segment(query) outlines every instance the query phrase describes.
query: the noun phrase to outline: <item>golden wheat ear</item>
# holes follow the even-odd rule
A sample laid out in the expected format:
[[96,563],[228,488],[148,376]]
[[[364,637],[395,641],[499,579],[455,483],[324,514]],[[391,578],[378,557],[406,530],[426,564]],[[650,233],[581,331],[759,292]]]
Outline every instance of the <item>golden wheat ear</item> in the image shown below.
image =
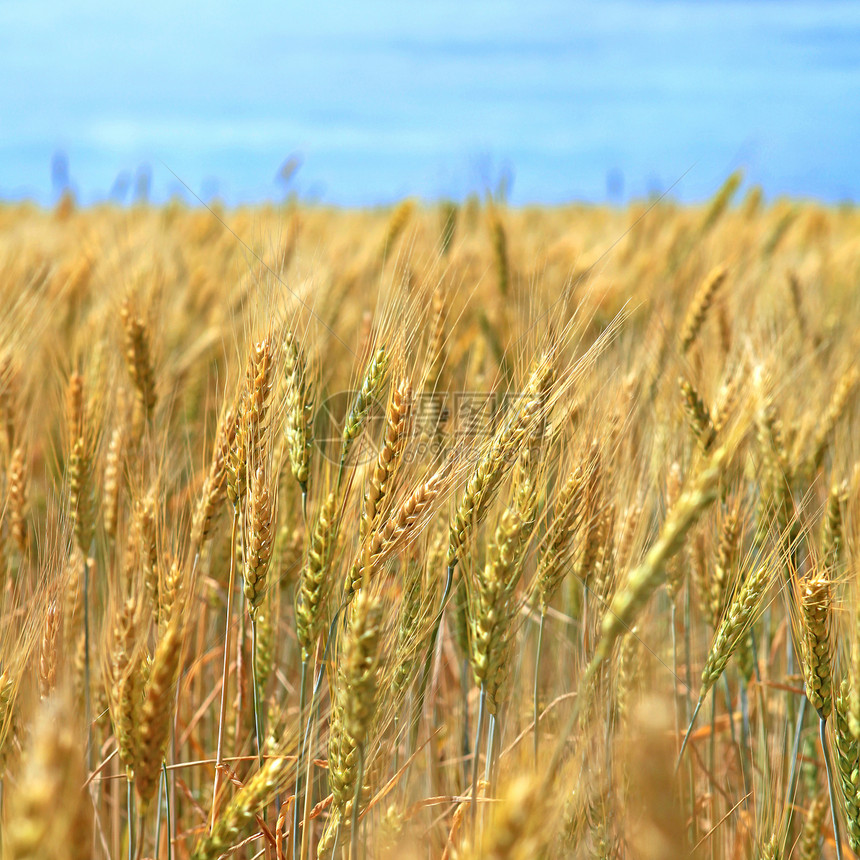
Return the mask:
[[244,580],[244,592],[251,618],[255,620],[266,593],[266,581],[272,550],[273,501],[266,468],[261,465],[256,470],[252,478],[246,528],[243,576]]
[[11,858],[60,857],[79,858],[93,856],[93,816],[92,804],[84,788],[85,767],[84,754],[78,741],[80,727],[66,696],[46,698],[40,705],[23,758],[14,793],[10,793],[7,824],[4,828],[5,845]]
[[291,471],[301,490],[302,498],[302,510],[305,520],[307,515],[307,497],[313,448],[314,403],[307,362],[295,336],[289,331],[284,339],[284,370],[287,382],[286,401],[286,419],[285,434]]
[[681,353],[686,353],[697,339],[711,307],[719,290],[726,279],[727,271],[724,266],[717,266],[707,276],[697,291],[689,308],[682,328],[681,339]]
[[153,657],[140,714],[140,724],[138,730],[138,756],[139,762],[134,775],[135,788],[142,807],[144,811],[152,801],[162,772],[162,765],[169,740],[175,702],[175,692],[180,669],[183,633],[182,612],[176,611],[167,626],[157,646]]
[[125,350],[124,355],[128,371],[135,388],[138,406],[146,421],[151,420],[157,401],[155,387],[155,373],[151,353],[151,339],[148,326],[141,317],[137,315],[132,306],[131,300],[127,298],[121,306],[120,315],[125,335]]
[[365,490],[359,525],[359,540],[364,541],[378,521],[386,496],[391,491],[391,484],[406,438],[407,426],[412,407],[412,387],[409,379],[402,379],[393,390],[386,414],[386,426],[383,443],[378,455]]

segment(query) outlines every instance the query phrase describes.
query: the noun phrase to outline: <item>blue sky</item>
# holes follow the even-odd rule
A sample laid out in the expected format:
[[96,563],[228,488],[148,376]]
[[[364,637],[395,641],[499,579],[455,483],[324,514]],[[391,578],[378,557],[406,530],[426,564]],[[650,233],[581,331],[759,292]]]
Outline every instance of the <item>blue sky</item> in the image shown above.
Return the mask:
[[770,196],[785,194],[838,201],[860,197],[856,155],[860,141],[860,3],[615,0],[587,3],[558,0],[440,0],[419,4],[373,0],[306,4],[183,0],[124,3],[4,0],[0,5],[0,197],[52,199],[50,160],[57,150],[66,153],[72,185],[83,201],[101,200],[143,171],[150,173],[154,199],[187,192],[174,174],[196,194],[236,202],[278,198],[285,193],[277,169],[294,152],[302,159],[290,188],[306,198],[350,205],[384,203],[408,194],[432,199],[483,190],[510,171],[512,203],[607,199],[609,173],[615,177],[613,193],[626,199],[673,187],[675,197],[696,200],[708,195],[738,166]]

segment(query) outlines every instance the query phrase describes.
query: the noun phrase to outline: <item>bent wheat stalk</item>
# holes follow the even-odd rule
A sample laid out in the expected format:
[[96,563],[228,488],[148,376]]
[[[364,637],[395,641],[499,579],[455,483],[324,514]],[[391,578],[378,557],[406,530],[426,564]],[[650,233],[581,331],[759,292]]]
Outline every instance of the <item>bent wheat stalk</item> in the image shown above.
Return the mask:
[[762,565],[746,578],[721,621],[704,666],[698,699],[678,755],[679,764],[682,757],[700,709],[710,691],[722,676],[728,662],[737,650],[761,609],[762,600],[772,581],[774,575],[769,565]]

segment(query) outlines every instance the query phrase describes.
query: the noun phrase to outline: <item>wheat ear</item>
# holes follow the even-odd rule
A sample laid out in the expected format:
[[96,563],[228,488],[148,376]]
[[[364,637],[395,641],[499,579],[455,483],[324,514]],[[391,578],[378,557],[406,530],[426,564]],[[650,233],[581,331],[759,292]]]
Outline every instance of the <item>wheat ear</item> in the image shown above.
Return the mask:
[[850,727],[849,704],[854,695],[855,691],[851,682],[844,679],[835,700],[833,728],[836,765],[846,821],[849,845],[856,854],[860,854],[860,747],[856,738]]
[[717,486],[724,469],[728,453],[725,448],[720,448],[706,462],[688,490],[683,493],[668,514],[656,543],[650,549],[641,565],[629,573],[610,605],[601,624],[601,636],[596,649],[595,661],[601,662],[610,655],[615,641],[626,633],[645,604],[664,578],[666,562],[681,548],[687,533],[716,498]]
[[182,638],[181,607],[177,606],[156,649],[149,674],[144,701],[140,713],[140,724],[138,730],[138,748],[139,764],[135,772],[135,787],[143,809],[147,807],[154,795],[168,742],[175,700],[175,691],[180,669]]
[[10,860],[36,860],[42,858],[62,857],[77,860],[93,856],[92,804],[84,789],[84,762],[75,732],[76,724],[69,709],[62,701],[48,700],[42,703],[23,762],[23,770],[13,791],[8,792],[8,815],[4,842]]
[[236,794],[221,815],[217,817],[211,832],[199,840],[191,854],[192,860],[217,860],[234,847],[236,840],[243,829],[249,825],[260,811],[273,802],[288,780],[290,760],[283,756],[274,756],[267,759],[264,764],[242,787]]
[[374,399],[379,396],[384,384],[388,363],[388,355],[384,347],[380,347],[376,351],[367,366],[361,384],[345,421],[342,433],[342,443],[337,486],[340,487],[346,462],[353,444],[364,428]]
[[681,338],[681,353],[686,353],[694,343],[703,325],[710,308],[718,291],[724,282],[727,274],[725,266],[716,266],[706,277],[695,294],[687,313],[682,329]]
[[757,615],[762,610],[762,600],[773,579],[774,574],[769,565],[762,565],[754,570],[744,581],[719,623],[716,634],[710,649],[702,672],[700,689],[696,705],[680,748],[678,759],[680,763],[700,709],[708,693],[720,679],[728,662],[741,645]]
[[363,788],[366,743],[376,711],[378,672],[381,655],[380,644],[382,617],[381,600],[367,589],[362,589],[350,606],[348,622],[339,665],[329,745],[329,778],[335,814],[321,840],[319,851],[320,856],[326,856],[328,850],[334,850],[335,832],[350,820],[352,856],[358,857],[358,826]]
[[301,490],[304,512],[306,509],[307,490],[310,473],[313,445],[313,424],[314,418],[313,395],[305,356],[295,336],[289,331],[284,339],[284,369],[287,383],[286,400],[286,421],[285,434],[291,471]]
[[550,389],[555,377],[550,355],[546,353],[539,358],[526,385],[522,403],[507,419],[481,455],[477,465],[467,482],[464,492],[450,525],[447,562],[449,568],[454,568],[469,539],[473,530],[485,517],[501,482],[526,440],[534,434],[536,427],[546,416],[546,407]]
[[130,300],[126,299],[121,307],[120,314],[125,334],[125,356],[127,368],[134,384],[141,413],[147,421],[151,419],[156,405],[155,376],[151,353],[149,329],[145,322],[133,312]]
[[408,379],[404,379],[397,385],[392,393],[386,415],[386,429],[383,443],[373,468],[365,490],[359,525],[359,540],[364,541],[377,523],[386,496],[391,489],[390,485],[402,451],[405,440],[407,424],[412,404],[412,386]]

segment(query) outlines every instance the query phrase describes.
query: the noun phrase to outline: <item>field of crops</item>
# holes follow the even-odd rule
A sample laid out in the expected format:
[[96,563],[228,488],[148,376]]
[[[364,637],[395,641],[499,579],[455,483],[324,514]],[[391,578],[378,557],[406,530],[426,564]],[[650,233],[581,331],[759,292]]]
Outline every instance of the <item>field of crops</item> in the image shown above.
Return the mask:
[[690,207],[662,200],[616,209],[587,206],[517,209],[493,199],[359,211],[293,204],[213,211],[181,205],[77,208],[68,197],[51,210],[7,204],[0,209],[0,835],[2,858],[519,858],[833,858],[860,852],[860,451],[852,432],[860,415],[860,212],[763,197],[733,176],[710,202]]

